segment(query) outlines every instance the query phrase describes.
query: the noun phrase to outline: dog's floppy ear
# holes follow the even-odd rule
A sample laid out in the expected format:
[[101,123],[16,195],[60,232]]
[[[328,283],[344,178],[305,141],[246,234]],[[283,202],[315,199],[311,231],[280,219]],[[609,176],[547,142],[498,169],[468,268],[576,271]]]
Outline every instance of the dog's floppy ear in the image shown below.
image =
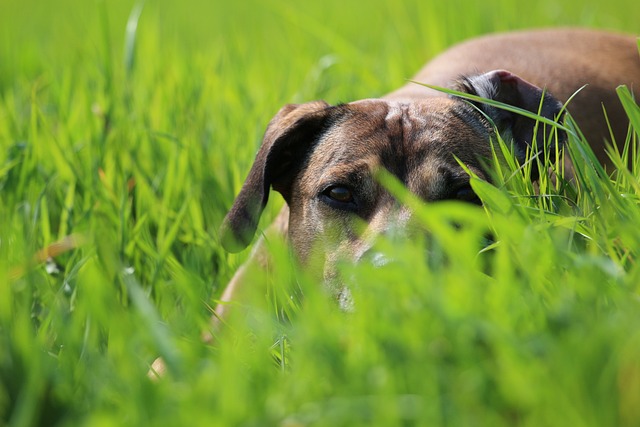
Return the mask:
[[283,107],[270,122],[265,133],[262,144],[257,154],[252,167],[233,205],[221,225],[220,236],[223,247],[230,252],[237,252],[249,245],[255,233],[260,216],[268,200],[269,190],[272,185],[287,198],[288,186],[286,182],[290,180],[297,169],[296,165],[304,151],[309,148],[323,128],[328,116],[328,104],[322,101],[318,101],[302,104],[290,104]]
[[[458,90],[474,95],[494,100],[538,114],[543,117],[553,120],[557,119],[562,109],[562,103],[544,90],[505,70],[495,70],[486,73],[473,76],[462,77],[458,82]],[[478,102],[480,103],[473,103],[493,121],[501,135],[506,139],[512,136],[518,155],[522,161],[528,145],[536,152],[542,150],[543,142],[550,132],[549,126],[539,125],[535,141],[533,141],[535,121],[527,117]],[[558,131],[558,137],[561,144],[567,138],[564,132]]]

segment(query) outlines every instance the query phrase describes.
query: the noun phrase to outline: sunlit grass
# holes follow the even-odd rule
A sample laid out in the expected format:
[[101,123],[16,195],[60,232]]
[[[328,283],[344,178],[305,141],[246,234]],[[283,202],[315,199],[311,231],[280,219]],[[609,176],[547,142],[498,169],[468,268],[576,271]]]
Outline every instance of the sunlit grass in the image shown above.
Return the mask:
[[[621,152],[612,152],[612,162],[623,167],[609,178],[570,121],[568,151],[575,166],[575,180],[564,183],[562,167],[534,185],[517,163],[501,162],[491,184],[473,181],[484,207],[451,203],[422,205],[388,179],[391,190],[412,206],[430,238],[377,243],[397,260],[382,270],[344,266],[344,275],[354,279],[355,312],[342,313],[315,282],[293,266],[286,246],[272,240],[273,270],[253,275],[256,292],[212,344],[201,341],[217,297],[247,253],[226,255],[218,243],[217,229],[246,174],[268,122],[282,104],[323,98],[332,103],[380,95],[406,82],[424,61],[457,40],[494,30],[570,24],[636,31],[640,7],[637,1],[516,3],[504,0],[481,5],[462,0],[450,2],[224,2],[69,2],[11,2],[0,7],[0,282],[0,425],[302,425],[361,426],[428,425],[634,425],[640,417],[640,351],[637,254],[640,249],[640,220],[637,149],[640,112],[625,88],[618,91],[633,126]],[[160,382],[146,378],[150,363],[159,355],[165,359],[169,372]],[[274,194],[261,223],[264,229],[283,203]],[[508,146],[496,143],[496,154],[509,159]],[[560,165],[551,149],[547,166]]]

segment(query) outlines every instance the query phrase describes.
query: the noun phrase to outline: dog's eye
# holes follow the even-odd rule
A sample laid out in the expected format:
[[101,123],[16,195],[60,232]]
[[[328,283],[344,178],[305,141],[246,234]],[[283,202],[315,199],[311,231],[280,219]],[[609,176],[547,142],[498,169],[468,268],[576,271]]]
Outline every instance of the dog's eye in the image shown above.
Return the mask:
[[470,185],[464,185],[456,190],[454,195],[455,199],[462,201],[479,204],[481,203],[478,197],[473,190]]
[[348,203],[353,202],[353,195],[350,189],[342,186],[334,186],[325,190],[325,194],[330,198],[335,201],[342,203]]
[[356,206],[354,196],[352,190],[346,186],[338,185],[334,185],[325,189],[320,195],[322,200],[334,208],[346,210],[354,210]]

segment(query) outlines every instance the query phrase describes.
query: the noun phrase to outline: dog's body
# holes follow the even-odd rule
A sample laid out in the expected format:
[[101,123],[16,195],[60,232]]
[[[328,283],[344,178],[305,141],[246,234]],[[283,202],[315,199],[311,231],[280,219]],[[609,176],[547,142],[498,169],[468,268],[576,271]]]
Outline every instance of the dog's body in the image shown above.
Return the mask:
[[[609,160],[604,149],[604,139],[612,140],[602,110],[603,105],[612,121],[614,134],[617,141],[623,141],[627,131],[628,122],[615,91],[616,86],[626,84],[638,94],[640,82],[640,60],[636,38],[618,34],[580,29],[565,30],[545,30],[516,32],[485,36],[458,45],[430,61],[412,80],[419,82],[444,87],[451,85],[452,79],[499,69],[507,70],[540,88],[545,88],[557,99],[564,103],[577,91],[586,85],[571,101],[568,108],[602,163],[607,164]],[[441,92],[434,92],[414,84],[410,84],[384,97],[388,99],[405,99],[416,100],[428,94],[432,96],[442,96]]]
[[[269,124],[260,151],[245,183],[220,231],[224,247],[233,251],[244,248],[252,239],[271,186],[283,195],[286,205],[271,229],[278,235],[286,235],[300,263],[319,265],[319,274],[337,299],[346,297],[335,272],[335,263],[342,258],[357,261],[368,259],[372,238],[391,229],[402,229],[410,222],[411,212],[399,204],[375,179],[376,170],[382,167],[397,177],[411,191],[426,201],[449,199],[473,199],[468,175],[457,162],[456,157],[481,178],[489,178],[482,159],[491,156],[491,140],[495,125],[501,136],[512,139],[519,157],[529,149],[537,150],[540,139],[549,136],[549,129],[538,131],[534,141],[534,121],[481,104],[472,105],[466,101],[411,83],[380,99],[371,99],[335,106],[320,102],[285,106]],[[601,162],[608,163],[603,141],[611,137],[601,106],[606,108],[616,142],[624,141],[629,124],[614,89],[624,83],[640,97],[640,62],[636,38],[603,32],[570,29],[519,32],[481,37],[456,46],[430,61],[413,80],[437,86],[447,87],[514,105],[553,120],[562,112],[562,104],[584,85],[588,85],[567,106]],[[244,266],[227,287],[216,310],[217,318],[226,317],[229,301],[242,300],[239,294],[246,283]],[[267,263],[261,241],[247,263]]]

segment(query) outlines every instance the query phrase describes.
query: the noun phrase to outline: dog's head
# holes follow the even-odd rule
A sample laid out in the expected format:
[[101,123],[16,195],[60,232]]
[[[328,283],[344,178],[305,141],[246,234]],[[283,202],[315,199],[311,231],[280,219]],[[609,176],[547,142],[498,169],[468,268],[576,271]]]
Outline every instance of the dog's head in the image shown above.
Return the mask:
[[[270,122],[261,147],[247,178],[221,229],[222,243],[227,250],[236,251],[246,247],[252,240],[271,187],[282,194],[290,209],[289,232],[290,242],[301,263],[313,259],[323,266],[324,280],[332,280],[337,259],[358,260],[365,256],[375,236],[388,231],[403,229],[409,222],[412,213],[396,201],[375,178],[376,171],[383,168],[395,176],[412,192],[426,201],[454,199],[477,201],[469,183],[469,176],[460,165],[458,160],[481,178],[489,178],[483,167],[492,154],[490,140],[496,127],[503,138],[512,138],[517,156],[523,156],[529,146],[534,148],[540,143],[533,140],[535,122],[531,119],[482,104],[475,105],[457,98],[442,96],[404,103],[386,100],[366,100],[335,106],[320,102],[285,106]],[[542,90],[505,71],[494,72],[463,78],[458,82],[458,90],[525,109],[551,119],[560,113],[562,105]],[[538,140],[545,138],[540,131]]]

